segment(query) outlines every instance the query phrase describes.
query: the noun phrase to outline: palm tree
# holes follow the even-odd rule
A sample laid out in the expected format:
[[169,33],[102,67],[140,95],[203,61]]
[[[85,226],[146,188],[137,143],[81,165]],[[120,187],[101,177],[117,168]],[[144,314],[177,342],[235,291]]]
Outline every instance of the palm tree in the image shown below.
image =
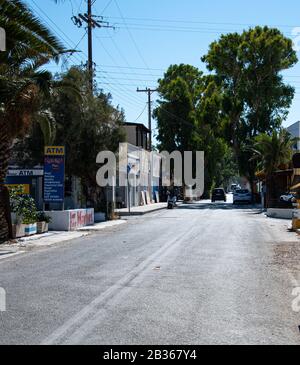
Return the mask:
[[7,37],[6,52],[0,52],[0,198],[0,243],[8,238],[7,204],[4,200],[5,193],[4,182],[6,177],[11,147],[15,138],[23,135],[26,131],[32,120],[33,115],[39,111],[39,100],[41,93],[49,93],[51,86],[51,75],[47,72],[39,69],[51,60],[58,61],[62,54],[67,52],[60,42],[34,15],[25,3],[20,0],[0,0],[0,27],[5,29]]
[[291,163],[293,152],[293,147],[297,139],[293,138],[286,129],[282,129],[279,131],[274,131],[271,135],[264,133],[256,137],[254,145],[252,149],[253,156],[251,160],[258,160],[258,166],[266,177],[267,195],[267,204],[270,204],[271,200],[276,198],[276,182],[274,178],[274,173],[278,170],[283,169]]

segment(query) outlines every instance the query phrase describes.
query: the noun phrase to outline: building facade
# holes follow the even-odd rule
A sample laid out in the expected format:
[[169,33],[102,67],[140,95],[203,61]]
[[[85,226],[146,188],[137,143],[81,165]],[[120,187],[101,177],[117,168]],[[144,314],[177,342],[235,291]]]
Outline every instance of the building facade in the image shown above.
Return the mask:
[[127,143],[120,144],[119,159],[119,169],[116,184],[115,198],[116,208],[126,208],[150,204],[154,202],[159,202],[159,189],[161,174],[161,158],[158,153],[148,151],[140,147]]
[[[297,122],[287,128],[288,132],[290,133],[292,137],[300,139],[300,125],[300,121]],[[300,140],[294,145],[294,151],[300,151]]]
[[136,123],[132,123],[126,122],[128,123],[124,123],[124,127],[126,134],[126,141],[130,144],[134,146],[140,147],[148,151],[150,150],[150,130],[143,125],[143,124]]

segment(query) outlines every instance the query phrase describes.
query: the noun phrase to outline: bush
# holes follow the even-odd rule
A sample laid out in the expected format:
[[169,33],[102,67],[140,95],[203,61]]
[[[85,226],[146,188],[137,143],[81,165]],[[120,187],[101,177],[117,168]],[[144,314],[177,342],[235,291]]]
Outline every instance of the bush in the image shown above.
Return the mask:
[[51,217],[45,214],[47,213],[44,212],[38,212],[37,215],[37,221],[39,222],[43,222],[50,223],[51,221]]
[[11,211],[16,214],[17,217],[21,219],[23,224],[32,224],[37,222],[37,211],[34,199],[30,196],[21,193],[23,192],[22,187],[16,187],[18,188],[11,189],[10,192]]

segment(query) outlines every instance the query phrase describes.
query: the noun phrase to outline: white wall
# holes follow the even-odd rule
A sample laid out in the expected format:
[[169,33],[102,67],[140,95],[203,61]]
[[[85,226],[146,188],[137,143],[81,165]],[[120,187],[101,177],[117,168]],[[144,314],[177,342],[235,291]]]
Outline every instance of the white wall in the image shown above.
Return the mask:
[[[296,122],[298,123],[295,123],[289,127],[287,129],[290,134],[294,137],[296,138],[300,138],[300,122]],[[298,141],[297,144],[297,150],[300,151],[300,141]],[[296,151],[296,148],[295,149]]]

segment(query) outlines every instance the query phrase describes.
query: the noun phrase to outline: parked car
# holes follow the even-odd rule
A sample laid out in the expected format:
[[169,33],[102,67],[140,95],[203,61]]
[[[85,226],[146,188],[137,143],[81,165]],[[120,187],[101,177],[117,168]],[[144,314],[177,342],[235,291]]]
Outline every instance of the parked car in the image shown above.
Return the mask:
[[225,190],[222,188],[217,188],[219,189],[214,189],[212,193],[212,197],[211,201],[214,202],[218,201],[222,201],[226,202],[227,200]]
[[236,184],[232,184],[230,188],[230,192],[234,193],[238,188],[238,185]]
[[280,196],[280,201],[283,202],[291,203],[295,201],[296,197],[296,194],[294,193],[287,193]]
[[247,189],[239,189],[241,190],[236,190],[236,191],[233,196],[233,204],[242,203],[247,203],[251,204],[252,202],[252,196],[251,192]]

